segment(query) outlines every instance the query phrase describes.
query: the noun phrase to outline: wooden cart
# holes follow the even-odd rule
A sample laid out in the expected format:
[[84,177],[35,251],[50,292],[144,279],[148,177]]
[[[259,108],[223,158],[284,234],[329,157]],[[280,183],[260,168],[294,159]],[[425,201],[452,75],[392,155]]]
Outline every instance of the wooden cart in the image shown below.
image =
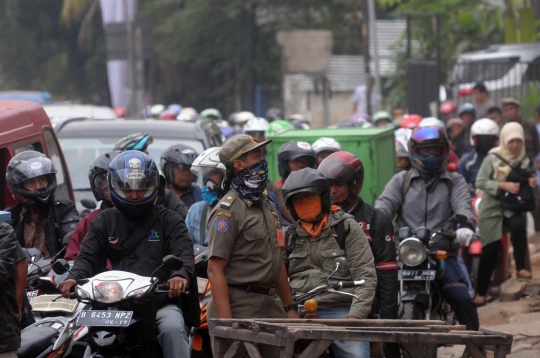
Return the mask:
[[[215,340],[214,351],[225,351],[227,353],[219,357],[232,358],[243,345],[251,358],[261,357],[257,344],[263,344],[280,347],[280,358],[290,358],[293,354],[295,341],[299,339],[311,341],[298,358],[310,358],[317,357],[323,353],[334,340],[368,341],[373,342],[395,342],[411,357],[426,357],[423,352],[429,351],[428,347],[448,345],[466,345],[462,358],[484,358],[486,350],[494,351],[494,358],[503,358],[510,353],[513,339],[512,335],[482,328],[478,331],[467,331],[464,325],[449,326],[440,321],[382,320],[362,320],[296,319],[292,320],[282,319],[251,319],[247,320],[229,319],[222,319],[209,321],[210,334]],[[232,342],[227,351],[227,341]]]

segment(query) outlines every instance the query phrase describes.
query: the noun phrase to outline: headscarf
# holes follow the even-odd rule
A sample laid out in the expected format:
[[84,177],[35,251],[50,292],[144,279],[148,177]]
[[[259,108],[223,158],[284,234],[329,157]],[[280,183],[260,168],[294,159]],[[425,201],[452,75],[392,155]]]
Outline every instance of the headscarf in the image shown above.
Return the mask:
[[[528,168],[529,160],[526,156],[524,133],[522,125],[516,122],[509,122],[502,127],[500,134],[500,145],[490,150],[489,153],[496,154],[505,159],[511,166],[514,166],[521,161],[521,168]],[[494,172],[494,179],[501,182],[505,181],[512,169],[513,168],[497,157],[493,158]],[[521,139],[523,143],[521,150],[518,154],[514,154],[509,151],[508,144],[512,139]]]

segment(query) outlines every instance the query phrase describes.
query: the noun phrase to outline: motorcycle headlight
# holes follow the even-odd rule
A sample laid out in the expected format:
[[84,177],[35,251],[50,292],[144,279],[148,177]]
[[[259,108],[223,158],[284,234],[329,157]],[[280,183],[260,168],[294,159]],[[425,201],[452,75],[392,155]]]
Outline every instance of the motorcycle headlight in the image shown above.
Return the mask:
[[94,295],[94,299],[99,302],[108,303],[118,302],[122,299],[123,293],[123,287],[119,282],[115,281],[94,281],[93,290]]
[[424,244],[420,240],[416,238],[409,238],[402,241],[399,246],[398,254],[399,258],[405,265],[410,266],[416,266],[422,263],[425,259],[427,255],[426,249]]
[[90,294],[86,291],[80,288],[77,288],[77,297],[80,299],[85,300],[90,299]]
[[150,286],[150,285],[131,291],[132,292],[128,293],[127,297],[131,297],[138,298],[140,297],[147,291]]

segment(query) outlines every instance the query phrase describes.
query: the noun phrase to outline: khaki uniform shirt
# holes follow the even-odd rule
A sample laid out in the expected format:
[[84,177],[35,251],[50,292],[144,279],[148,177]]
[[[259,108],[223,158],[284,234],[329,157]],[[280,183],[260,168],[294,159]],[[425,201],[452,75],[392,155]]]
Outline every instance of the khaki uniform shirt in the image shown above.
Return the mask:
[[276,287],[280,279],[281,261],[284,256],[284,249],[278,248],[277,231],[281,226],[275,205],[266,195],[262,195],[262,203],[258,205],[247,199],[242,199],[238,194],[235,189],[231,189],[214,208],[207,222],[209,257],[219,257],[228,261],[225,271],[225,277],[229,285],[243,285],[252,284],[262,287]]

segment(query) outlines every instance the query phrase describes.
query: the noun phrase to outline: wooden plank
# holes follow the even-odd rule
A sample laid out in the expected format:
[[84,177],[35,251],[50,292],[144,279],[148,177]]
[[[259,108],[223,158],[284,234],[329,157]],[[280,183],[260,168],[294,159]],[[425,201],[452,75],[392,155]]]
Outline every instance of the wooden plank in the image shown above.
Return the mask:
[[465,351],[468,351],[468,354],[473,358],[485,358],[485,356],[481,351],[472,341],[472,339],[468,338],[464,338],[466,349]]
[[422,351],[418,345],[410,344],[404,345],[406,344],[399,344],[402,350],[408,353],[409,357],[419,358],[424,357]]
[[239,341],[234,341],[229,348],[226,353],[224,357],[225,358],[231,358],[235,357],[238,352],[241,342]]
[[277,337],[273,334],[262,332],[255,335],[249,330],[244,330],[242,329],[236,330],[226,327],[214,327],[214,337],[235,340],[239,340],[265,344],[277,346],[287,346],[287,339]]
[[243,343],[250,357],[251,358],[262,358],[260,353],[258,349],[253,343],[244,341]]
[[278,358],[289,358],[293,356],[295,343],[295,339],[292,337],[291,337],[287,339],[287,345],[283,347],[281,347],[280,352],[280,357]]
[[314,341],[302,352],[298,358],[305,358],[318,357],[329,347],[332,342],[331,340],[317,340],[315,341]]
[[506,347],[502,346],[497,346],[499,347],[495,347],[494,354],[494,358],[505,358],[507,355],[507,351]]
[[356,320],[340,319],[264,319],[263,322],[273,324],[277,324],[282,323],[282,324],[305,323],[315,323],[333,326],[344,326],[381,327],[413,327],[433,325],[438,325],[442,326],[446,324],[442,321],[434,320],[425,320],[421,321],[417,320],[395,320],[373,319]]

